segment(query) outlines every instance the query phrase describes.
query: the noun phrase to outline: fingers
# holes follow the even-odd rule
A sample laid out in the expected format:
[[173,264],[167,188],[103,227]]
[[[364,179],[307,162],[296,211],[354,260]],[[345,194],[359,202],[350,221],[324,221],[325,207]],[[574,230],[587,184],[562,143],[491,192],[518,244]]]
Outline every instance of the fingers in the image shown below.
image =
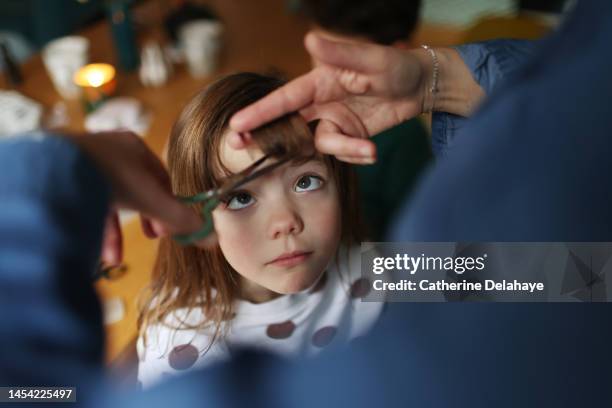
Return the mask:
[[206,238],[195,243],[193,244],[197,247],[205,249],[210,249],[216,246],[218,241],[217,233],[213,232],[211,234],[206,237]]
[[304,41],[306,49],[318,62],[338,68],[352,70],[364,73],[370,73],[379,70],[386,59],[386,48],[375,44],[358,43],[333,40],[311,31],[306,36]]
[[316,119],[320,120],[316,130],[318,132],[327,132],[338,133],[357,138],[368,138],[370,134],[359,116],[344,104],[336,102],[331,102],[323,104],[313,105],[307,108],[300,110],[300,114],[304,117],[306,121],[311,121]]
[[[179,234],[189,234],[201,229],[202,221],[200,217],[195,211],[178,200],[173,194],[170,178],[161,160],[143,145],[142,158],[144,170],[140,183],[136,186],[141,193],[138,200],[137,207],[141,214],[141,223],[143,231],[147,237],[154,238]],[[216,241],[212,239],[204,239],[200,246],[205,247]]]
[[153,233],[157,236],[192,233],[201,227],[202,221],[196,211],[182,203],[175,197],[157,184],[151,185],[143,186],[143,193],[139,210],[146,217]]
[[120,224],[118,214],[115,210],[106,218],[101,257],[102,261],[105,265],[114,266],[121,264],[123,256],[123,242]]
[[318,132],[315,136],[315,145],[318,150],[323,153],[337,156],[339,159],[353,163],[366,164],[370,164],[376,162],[376,147],[373,142],[367,139],[361,139],[348,136],[340,133],[326,132]]
[[316,88],[316,80],[317,72],[314,70],[306,74],[295,79],[251,105],[236,113],[230,120],[230,128],[237,132],[247,132],[290,112],[297,111],[312,103],[314,99]]
[[360,165],[370,165],[375,163],[376,162],[376,158],[365,157],[359,157],[339,156],[335,156],[338,160],[353,164]]
[[140,214],[141,228],[146,237],[153,239],[158,237],[162,234],[158,234],[158,232],[154,229],[153,224],[154,221]]
[[321,119],[315,131],[315,138],[314,142],[317,150],[325,154],[335,155],[339,158],[341,157],[345,159],[354,158],[350,162],[356,160],[363,161],[367,163],[373,163],[375,160],[376,149],[374,144],[366,138],[360,138],[358,132],[356,136],[351,133],[347,134],[346,130],[339,127],[334,120]]
[[147,220],[143,228],[151,229],[149,231],[155,237],[167,236],[181,234],[189,234],[199,230],[203,224],[199,214],[192,208],[184,204],[168,191],[166,187],[158,182],[142,184],[142,195],[140,198],[139,210]]
[[[174,235],[170,232],[172,228],[157,220],[148,218],[141,215],[141,224],[143,231],[148,238],[152,239]],[[214,247],[217,243],[217,234],[213,231],[212,233],[202,240],[198,241],[193,244],[198,247],[207,249]],[[179,233],[183,234],[187,231],[181,231]],[[187,232],[193,232],[192,230]]]
[[230,132],[227,136],[228,143],[232,148],[237,149],[242,149],[246,147],[252,143],[253,138],[250,132],[244,132],[240,133],[236,132]]
[[[198,213],[191,208],[186,206],[180,202],[173,203],[174,198],[169,202],[164,199],[160,199],[158,207],[164,211],[150,210],[147,216],[141,215],[141,224],[143,231],[147,237],[152,239],[162,237],[190,234],[202,229],[202,221]],[[205,238],[192,244],[202,248],[209,248],[217,244],[216,234],[213,232]],[[163,214],[161,219],[159,214]]]
[[135,143],[125,146],[127,154],[125,163],[130,163],[129,168],[121,167],[112,172],[119,192],[117,199],[117,203],[137,211],[141,214],[141,220],[143,231],[147,236],[152,238],[174,234],[182,234],[194,232],[200,228],[202,221],[194,210],[180,202],[173,194],[170,179],[166,170],[160,159],[148,149],[143,141],[139,140]]
[[[138,211],[143,218],[142,225],[146,235],[152,237],[174,234],[189,234],[201,229],[202,221],[195,211],[178,200],[173,194],[169,177],[161,161],[146,145],[141,139],[132,134],[121,132],[106,132],[94,136],[72,137],[74,143],[85,151],[94,161],[110,182],[113,193],[113,204],[118,207]],[[120,263],[122,258],[122,239],[118,216],[114,215],[107,222],[102,251],[102,257],[105,263],[112,265]]]
[[148,179],[148,183],[142,183],[148,187],[143,189],[142,203],[140,209],[143,230],[147,236],[151,235],[153,237],[179,233],[192,232],[198,229],[201,223],[200,219],[193,209],[180,202],[173,194],[170,179],[167,172],[160,159],[147,149],[143,152],[144,156],[146,174],[143,175],[143,182]]

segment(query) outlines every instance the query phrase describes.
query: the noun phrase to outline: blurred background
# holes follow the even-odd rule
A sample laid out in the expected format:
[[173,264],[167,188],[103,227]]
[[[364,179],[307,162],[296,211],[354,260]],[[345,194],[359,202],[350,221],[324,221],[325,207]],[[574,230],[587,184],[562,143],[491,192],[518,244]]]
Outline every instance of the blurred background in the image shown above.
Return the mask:
[[[3,0],[0,4],[0,35],[3,40],[9,42],[11,50],[20,61],[27,59],[34,51],[38,50],[52,39],[75,32],[105,18],[106,12],[112,0]],[[552,22],[567,8],[572,4],[572,0],[424,0],[421,10],[421,21],[431,24],[456,28],[466,28],[484,17],[496,15],[515,18],[520,15],[531,14]],[[189,4],[211,4],[206,1],[165,0],[154,2],[163,9],[177,8]],[[298,12],[302,7],[300,0],[285,0],[286,11],[290,13]],[[122,1],[134,6],[147,2],[146,0]],[[232,3],[244,3],[238,0]]]
[[[304,33],[315,27],[341,37],[351,37],[406,48],[421,45],[444,46],[496,38],[538,39],[559,26],[575,1],[567,0],[423,0],[420,8],[401,6],[402,1],[220,0],[1,0],[0,5],[0,138],[38,129],[75,132],[126,129],[135,130],[161,158],[172,125],[184,105],[199,89],[223,75],[239,71],[271,73],[290,79],[309,70],[312,64],[302,45]],[[428,117],[411,120],[376,137],[379,161],[376,165],[358,167],[366,234],[370,240],[382,240],[396,206],[413,188],[422,172],[433,161],[428,138]],[[125,263],[119,268],[103,268],[92,278],[103,300],[107,339],[107,359],[110,369],[120,372],[119,382],[135,382],[136,297],[148,282],[156,250],[156,242],[146,239],[134,214],[123,213],[121,218],[125,242]],[[409,20],[420,18],[414,33]],[[364,15],[375,20],[366,23],[359,18]]]

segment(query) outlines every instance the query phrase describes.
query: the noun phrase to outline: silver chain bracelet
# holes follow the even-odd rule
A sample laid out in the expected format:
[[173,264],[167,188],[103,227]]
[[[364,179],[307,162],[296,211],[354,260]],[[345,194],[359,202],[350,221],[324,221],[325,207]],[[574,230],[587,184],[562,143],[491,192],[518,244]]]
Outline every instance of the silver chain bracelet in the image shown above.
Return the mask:
[[429,113],[433,111],[435,106],[436,95],[438,91],[439,61],[436,53],[433,48],[426,45],[421,45],[421,48],[425,49],[430,55],[433,63],[432,82],[431,86],[428,90],[431,95],[431,101],[428,107],[425,107],[425,102],[423,102],[423,113]]

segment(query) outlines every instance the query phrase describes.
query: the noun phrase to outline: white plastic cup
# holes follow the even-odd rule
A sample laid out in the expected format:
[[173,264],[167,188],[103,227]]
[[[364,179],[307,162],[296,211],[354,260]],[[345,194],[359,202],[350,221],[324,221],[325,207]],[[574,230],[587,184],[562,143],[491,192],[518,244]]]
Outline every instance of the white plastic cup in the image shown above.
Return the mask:
[[80,88],[73,82],[73,77],[77,70],[88,63],[89,42],[85,37],[77,36],[66,36],[54,40],[48,43],[42,50],[42,58],[45,66],[54,86],[59,94],[64,98],[71,99],[77,98],[80,94]]
[[183,25],[179,30],[179,39],[188,69],[191,75],[196,78],[201,78],[210,75],[217,69],[219,52],[221,47],[221,36],[224,28],[220,22],[213,20],[194,20]]

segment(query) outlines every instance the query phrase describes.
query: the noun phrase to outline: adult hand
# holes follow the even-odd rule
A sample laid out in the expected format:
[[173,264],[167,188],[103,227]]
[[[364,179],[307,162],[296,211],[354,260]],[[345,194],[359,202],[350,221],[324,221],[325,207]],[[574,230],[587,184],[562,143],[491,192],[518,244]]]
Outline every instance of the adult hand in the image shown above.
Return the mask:
[[[367,138],[423,112],[424,99],[428,99],[428,106],[433,103],[432,96],[428,90],[432,83],[433,61],[427,51],[422,48],[407,50],[367,43],[347,42],[326,38],[312,31],[305,37],[305,45],[314,60],[315,68],[235,114],[230,121],[230,127],[236,132],[229,135],[229,144],[238,149],[245,147],[251,142],[250,131],[289,112],[298,111],[309,121],[320,119],[315,132],[315,146],[321,152],[335,155],[341,160],[354,163],[371,163],[375,161],[375,145]],[[436,52],[439,63],[439,73],[435,103],[436,110],[468,116],[484,95],[457,52],[449,48],[437,48]]]
[[[107,219],[101,259],[108,265],[118,265],[122,259],[122,240],[120,227],[116,211],[121,208],[134,210],[140,212],[144,233],[150,237],[189,233],[199,230],[203,222],[197,213],[176,199],[172,193],[170,180],[162,163],[147,147],[139,137],[129,132],[106,132],[95,134],[72,136],[67,136],[90,157],[109,181],[112,191],[112,210]],[[202,247],[214,242],[213,236],[197,244]]]
[[[305,46],[314,59],[316,67],[308,73],[296,79],[233,116],[229,125],[235,132],[246,132],[292,111],[300,111],[307,121],[320,120],[315,133],[315,145],[321,152],[334,155],[343,160],[355,163],[366,163],[375,161],[375,146],[367,138],[421,113],[428,56],[394,48],[365,43],[344,42],[327,38],[312,32],[305,37]],[[229,143],[237,149],[249,143],[249,135],[232,134]]]

